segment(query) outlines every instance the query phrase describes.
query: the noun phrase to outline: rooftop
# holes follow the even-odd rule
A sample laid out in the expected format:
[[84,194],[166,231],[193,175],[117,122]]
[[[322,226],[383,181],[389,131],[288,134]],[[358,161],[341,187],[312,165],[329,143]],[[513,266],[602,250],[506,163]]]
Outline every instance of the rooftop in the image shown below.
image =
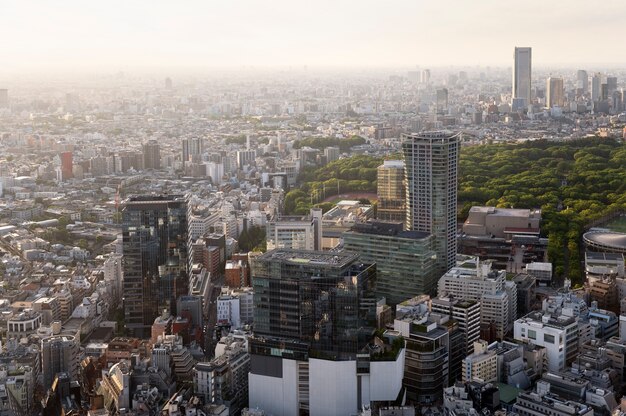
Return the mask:
[[357,223],[349,232],[375,235],[392,236],[409,239],[423,239],[428,237],[431,235],[427,232],[413,231],[407,231],[403,230],[403,222],[396,222],[374,221],[371,220],[366,223]]
[[323,265],[337,267],[343,267],[348,265],[358,259],[358,254],[349,252],[330,252],[288,249],[276,249],[267,252],[258,258],[258,261],[270,261],[283,263],[298,264]]
[[624,262],[624,255],[621,253],[608,253],[598,252],[586,251],[585,256],[586,260],[605,261],[620,261]]
[[608,231],[594,230],[588,232],[583,235],[583,239],[587,245],[594,246],[599,246],[605,249],[613,249],[619,252],[626,252],[626,233],[621,233]]
[[475,212],[485,213],[491,215],[495,216],[518,217],[528,217],[535,212],[528,209],[502,208],[498,208],[487,206],[474,206],[470,208],[470,213]]

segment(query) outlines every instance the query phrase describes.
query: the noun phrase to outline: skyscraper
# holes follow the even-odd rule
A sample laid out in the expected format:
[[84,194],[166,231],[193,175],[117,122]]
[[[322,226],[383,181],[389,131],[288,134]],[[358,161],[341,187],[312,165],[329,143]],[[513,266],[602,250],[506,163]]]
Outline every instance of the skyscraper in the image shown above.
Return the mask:
[[546,107],[550,108],[557,107],[562,107],[564,104],[564,99],[563,78],[549,77],[546,84]]
[[608,77],[608,75],[606,79],[607,89],[607,97],[612,97],[613,93],[618,90],[617,89],[617,77]]
[[71,151],[67,151],[60,154],[61,164],[62,180],[64,181],[73,177],[73,154]]
[[363,263],[355,253],[277,249],[266,253],[256,259],[253,266],[254,310],[254,336],[249,339],[250,363],[249,385],[250,407],[259,407],[276,416],[306,414],[313,416],[355,414],[363,406],[375,401],[395,400],[401,389],[404,348],[396,348],[388,361],[375,361],[366,347],[371,340],[375,324],[376,301],[373,292],[377,266]]
[[532,57],[532,49],[529,47],[515,47],[514,55],[513,78],[513,98],[522,98],[526,100],[526,105],[530,104],[531,100],[531,79]]
[[405,199],[406,201],[404,179],[404,162],[399,160],[388,160],[377,168],[377,195],[378,199],[377,218],[384,221],[399,221],[404,222],[406,216]]
[[174,313],[176,306],[176,298],[187,293],[187,200],[182,195],[132,196],[124,204],[122,215],[123,225],[124,305],[126,325],[136,337],[149,337],[152,323],[162,309],[167,308]]
[[148,142],[143,144],[144,169],[160,169],[160,146],[156,140],[149,140]]
[[405,164],[407,207],[406,226],[407,230],[424,232],[433,234],[435,239],[434,244],[439,271],[443,273],[455,265],[455,261],[457,249],[456,232],[457,214],[457,176],[460,146],[460,133],[453,133],[445,131],[403,135],[402,146]]
[[436,89],[436,112],[439,114],[447,114],[448,110],[448,89],[446,88]]
[[599,101],[601,98],[601,90],[602,78],[602,74],[598,72],[593,75],[591,82],[591,98],[593,102]]
[[581,90],[581,94],[586,94],[588,91],[588,84],[589,82],[588,75],[587,71],[583,70],[578,70],[577,73],[577,89]]
[[182,140],[182,157],[183,163],[194,161],[198,160],[203,151],[203,140],[200,138],[190,138]]

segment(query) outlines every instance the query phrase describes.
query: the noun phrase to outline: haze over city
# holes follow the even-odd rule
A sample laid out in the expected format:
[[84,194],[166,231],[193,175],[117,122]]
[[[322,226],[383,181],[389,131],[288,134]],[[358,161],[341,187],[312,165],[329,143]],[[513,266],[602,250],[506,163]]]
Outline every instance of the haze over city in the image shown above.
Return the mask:
[[623,38],[626,2],[461,0],[179,1],[0,1],[0,396],[1,416],[626,416],[626,64]]
[[535,48],[534,57],[538,67],[580,64],[599,66],[624,65],[623,47],[618,34],[626,12],[626,3],[619,0],[608,0],[596,5],[584,0],[561,2],[533,0],[518,4],[494,0],[468,1],[445,0],[439,1],[405,0],[388,2],[374,1],[255,1],[188,1],[180,3],[147,0],[94,2],[74,1],[28,1],[4,1],[0,7],[3,23],[0,27],[0,36],[3,40],[0,73],[62,71],[80,72],[86,70],[93,72],[125,70],[150,71],[215,68],[268,67],[352,68],[464,66],[510,66],[511,47],[531,45]]

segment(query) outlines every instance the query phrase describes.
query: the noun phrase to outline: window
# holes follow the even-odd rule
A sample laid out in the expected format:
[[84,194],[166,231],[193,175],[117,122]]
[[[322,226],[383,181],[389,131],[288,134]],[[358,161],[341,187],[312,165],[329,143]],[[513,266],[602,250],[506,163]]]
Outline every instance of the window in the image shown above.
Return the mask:
[[536,340],[536,331],[534,330],[530,330],[529,328],[528,333],[528,338],[535,340]]
[[544,342],[552,344],[554,344],[555,338],[553,335],[545,334],[544,335]]

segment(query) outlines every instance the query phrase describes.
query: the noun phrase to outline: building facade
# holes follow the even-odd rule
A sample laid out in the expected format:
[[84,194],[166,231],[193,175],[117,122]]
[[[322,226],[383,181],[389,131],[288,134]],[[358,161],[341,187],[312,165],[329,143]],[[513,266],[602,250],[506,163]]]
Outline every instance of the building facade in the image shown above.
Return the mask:
[[377,168],[377,195],[378,199],[377,214],[377,218],[383,221],[404,222],[406,218],[406,209],[405,205],[406,201],[406,188],[404,182],[405,178],[404,167],[404,162],[397,160],[388,160]]
[[356,253],[291,250],[282,249],[268,252],[256,259],[253,266],[254,310],[254,336],[249,340],[251,356],[249,382],[250,407],[257,407],[277,416],[301,414],[320,415],[357,413],[362,407],[376,401],[395,400],[401,389],[401,379],[405,348],[400,347],[388,352],[389,356],[385,359],[369,348],[376,320],[376,305],[373,287],[376,273],[375,266],[362,263]]
[[125,321],[132,334],[139,337],[149,337],[151,325],[161,309],[175,310],[177,296],[188,294],[187,251],[187,203],[185,197],[178,195],[130,197],[125,203],[122,211],[123,229],[122,235],[123,249],[124,280],[123,284]]
[[59,335],[43,339],[41,342],[41,358],[43,381],[43,386],[50,386],[58,372],[67,372],[73,381],[79,381],[79,342],[73,336]]
[[376,263],[377,275],[376,294],[380,297],[385,297],[388,304],[394,305],[401,302],[407,298],[425,293],[434,293],[437,283],[436,253],[433,248],[434,240],[433,235],[412,231],[403,231],[401,223],[377,222],[369,222],[355,225],[350,231],[343,233],[344,249],[355,252],[360,254],[363,261]]
[[316,250],[321,250],[322,244],[322,210],[318,208],[312,208],[309,215],[304,217],[294,216],[288,216],[276,217],[267,223],[266,237],[268,250],[277,249]]
[[513,99],[520,98],[525,100],[526,106],[531,104],[531,84],[532,62],[532,48],[528,47],[515,47],[514,54],[513,79],[512,83]]
[[403,135],[402,146],[405,164],[407,207],[406,230],[426,232],[435,235],[435,250],[437,254],[438,267],[442,273],[454,266],[457,250],[457,177],[461,135],[445,131]]

